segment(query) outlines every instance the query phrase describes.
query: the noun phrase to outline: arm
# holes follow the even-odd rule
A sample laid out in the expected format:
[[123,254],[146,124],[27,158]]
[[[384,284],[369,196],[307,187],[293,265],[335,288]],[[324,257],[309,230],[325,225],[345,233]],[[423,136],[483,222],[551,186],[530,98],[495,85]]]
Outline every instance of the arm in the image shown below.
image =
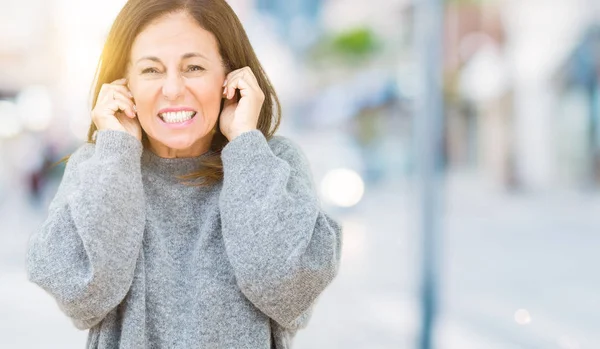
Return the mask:
[[145,223],[144,194],[142,185],[140,163],[142,145],[136,138],[122,131],[110,130],[98,131],[96,144],[84,144],[70,157],[57,193],[50,205],[48,215],[41,228],[30,237],[27,253],[27,268],[29,280],[37,284],[54,297],[62,311],[71,318],[76,327],[80,329],[91,328],[102,320],[104,316],[120,303],[127,293],[132,283],[135,265],[140,252]]
[[226,145],[222,152],[224,171],[224,180],[219,202],[223,237],[228,257],[234,269],[238,285],[247,298],[264,313],[284,327],[294,330],[305,326],[310,314],[310,310],[319,295],[337,274],[340,259],[341,239],[341,226],[322,211],[313,185],[309,164],[297,146],[285,137],[274,136],[269,143],[259,130],[252,130],[239,135]]

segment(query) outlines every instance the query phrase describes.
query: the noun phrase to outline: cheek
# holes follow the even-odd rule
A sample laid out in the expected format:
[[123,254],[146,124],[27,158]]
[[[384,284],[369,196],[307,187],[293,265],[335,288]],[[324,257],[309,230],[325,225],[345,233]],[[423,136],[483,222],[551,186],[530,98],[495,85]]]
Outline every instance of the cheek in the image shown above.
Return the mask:
[[138,112],[138,116],[143,117],[147,116],[149,114],[154,114],[155,98],[160,95],[160,91],[161,85],[156,81],[141,81],[131,85],[130,91],[131,91],[134,97],[134,102],[136,105]]
[[194,96],[201,105],[205,112],[209,112],[215,108],[219,108],[221,103],[223,87],[221,82],[215,79],[205,79],[205,80],[194,82],[190,89],[193,92]]

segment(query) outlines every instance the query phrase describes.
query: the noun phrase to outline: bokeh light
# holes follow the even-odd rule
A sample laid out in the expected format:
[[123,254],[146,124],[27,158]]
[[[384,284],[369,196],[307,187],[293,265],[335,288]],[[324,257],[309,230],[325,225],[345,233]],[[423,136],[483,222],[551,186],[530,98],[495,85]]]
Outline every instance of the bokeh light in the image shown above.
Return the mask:
[[17,105],[13,102],[5,100],[0,100],[0,137],[7,138],[13,137],[19,134],[23,128],[21,122],[19,118],[19,114]]
[[361,199],[364,193],[364,183],[359,174],[354,171],[349,169],[342,168],[333,170],[332,170],[325,175],[321,183],[321,193],[326,202],[342,207],[350,207],[356,205]]
[[52,100],[48,90],[45,86],[31,86],[22,90],[18,95],[16,99],[16,103],[18,108],[18,113],[23,123],[24,127],[32,131],[42,131],[48,128],[52,120],[53,114],[53,109]]
[[531,323],[532,319],[530,313],[525,309],[520,309],[515,312],[514,318],[518,325],[526,325],[530,323]]

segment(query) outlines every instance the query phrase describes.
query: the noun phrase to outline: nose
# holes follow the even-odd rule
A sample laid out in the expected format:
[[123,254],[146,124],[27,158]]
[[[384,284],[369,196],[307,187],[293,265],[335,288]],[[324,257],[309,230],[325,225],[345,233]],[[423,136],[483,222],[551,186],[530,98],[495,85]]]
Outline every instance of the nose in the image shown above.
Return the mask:
[[184,88],[184,84],[182,76],[178,73],[174,73],[172,74],[168,74],[162,88],[162,92],[164,96],[167,100],[177,100],[183,93]]

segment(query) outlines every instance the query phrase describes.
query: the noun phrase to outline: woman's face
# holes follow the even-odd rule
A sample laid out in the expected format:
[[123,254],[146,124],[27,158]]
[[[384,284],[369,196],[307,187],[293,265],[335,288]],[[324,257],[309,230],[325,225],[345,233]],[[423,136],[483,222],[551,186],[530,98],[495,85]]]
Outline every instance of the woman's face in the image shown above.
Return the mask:
[[211,132],[218,119],[223,88],[223,84],[226,74],[219,51],[217,42],[213,34],[199,26],[195,20],[185,12],[179,12],[158,18],[137,36],[132,46],[127,76],[129,88],[133,95],[137,110],[138,118],[142,128],[147,133],[151,148],[158,155],[164,157],[176,157],[197,156],[209,150],[213,134]]

